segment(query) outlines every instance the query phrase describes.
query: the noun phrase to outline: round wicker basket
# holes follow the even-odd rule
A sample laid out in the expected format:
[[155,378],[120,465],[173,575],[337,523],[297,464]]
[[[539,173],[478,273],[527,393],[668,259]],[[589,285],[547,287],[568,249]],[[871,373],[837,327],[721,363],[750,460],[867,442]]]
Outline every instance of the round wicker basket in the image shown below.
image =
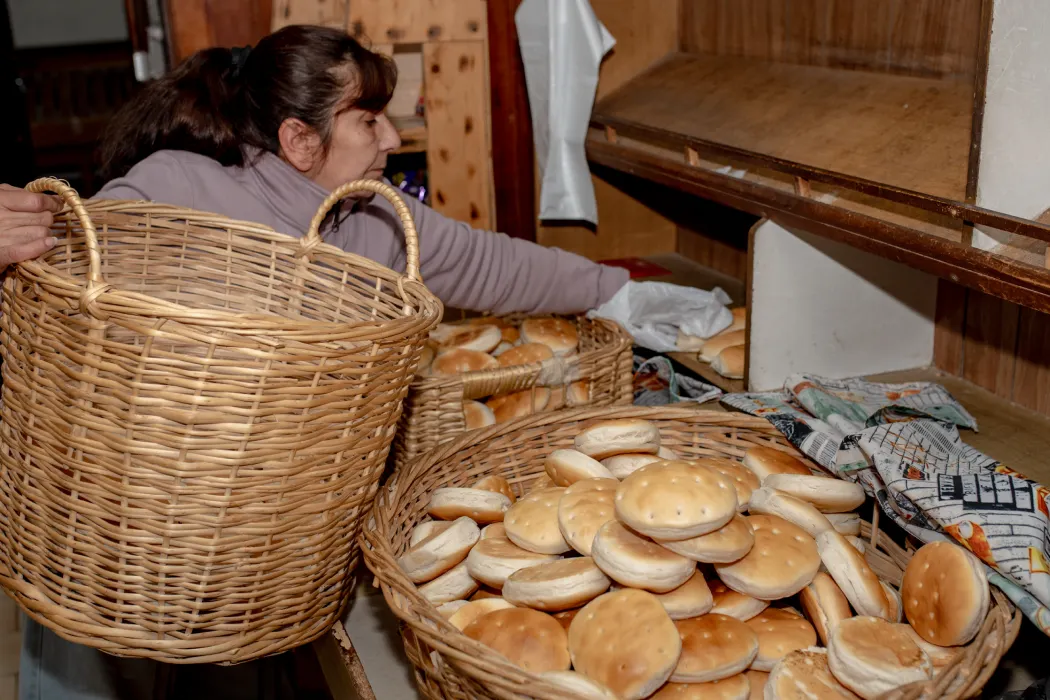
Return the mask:
[[[572,447],[574,436],[590,421],[637,417],[655,422],[660,428],[663,444],[684,457],[717,456],[740,458],[751,445],[767,445],[798,454],[767,421],[744,415],[676,407],[654,408],[584,409],[534,416],[476,431],[444,445],[412,462],[380,496],[363,534],[365,561],[380,583],[386,601],[400,621],[405,650],[415,669],[420,692],[427,698],[487,699],[498,698],[562,700],[567,692],[548,684],[458,631],[422,597],[397,565],[396,559],[407,547],[411,529],[425,517],[431,491],[444,486],[468,486],[483,475],[498,474],[509,480],[519,496],[525,493],[530,483],[544,473],[543,460],[554,449]],[[1018,633],[1020,613],[994,588],[993,604],[979,634],[954,661],[929,682],[906,686],[886,696],[895,700],[919,698],[959,698],[977,695]],[[877,526],[867,526],[863,534],[876,546],[868,548],[866,558],[880,577],[898,586],[910,555],[881,533]]]
[[[301,240],[252,224],[170,206],[124,201],[82,203],[68,184],[46,178],[26,189],[59,192],[70,206],[55,222],[59,244],[42,258],[15,266],[4,281],[0,339],[3,361],[3,400],[0,429],[0,582],[28,615],[66,639],[119,655],[151,658],[172,663],[235,663],[283,651],[318,638],[339,618],[352,587],[361,520],[373,500],[404,398],[429,331],[441,318],[442,306],[420,281],[418,243],[409,211],[394,189],[373,180],[350,183],[331,193]],[[408,265],[405,275],[323,243],[318,230],[326,213],[339,199],[362,190],[390,198],[404,224]]]

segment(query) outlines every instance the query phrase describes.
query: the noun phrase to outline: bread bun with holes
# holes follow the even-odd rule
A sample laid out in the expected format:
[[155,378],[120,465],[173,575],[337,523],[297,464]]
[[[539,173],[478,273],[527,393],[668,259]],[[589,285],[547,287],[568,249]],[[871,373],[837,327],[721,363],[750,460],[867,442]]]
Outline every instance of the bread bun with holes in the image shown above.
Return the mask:
[[468,517],[480,524],[485,524],[502,521],[506,512],[511,507],[511,500],[501,493],[475,488],[444,487],[436,489],[431,495],[428,514],[435,518],[446,520],[452,520],[462,517]]
[[576,351],[579,341],[578,333],[575,323],[566,319],[556,318],[529,318],[522,322],[520,327],[521,341],[525,343],[538,343],[547,346],[557,356],[569,356]]
[[921,547],[907,564],[901,588],[905,617],[922,639],[939,646],[956,646],[968,643],[977,634],[986,616],[990,603],[990,592],[983,565],[973,554],[952,542],[932,542]]
[[666,593],[653,594],[658,600],[673,620],[686,619],[703,615],[711,611],[714,605],[713,596],[702,572],[697,570],[684,584]]
[[861,519],[858,513],[824,513],[825,517],[831,522],[833,528],[841,534],[848,536],[859,536],[861,533]]
[[712,594],[714,605],[710,612],[729,616],[742,621],[747,621],[760,613],[769,606],[769,602],[751,597],[737,592],[729,588],[721,580],[715,579],[708,582]]
[[768,608],[745,623],[753,630],[758,639],[758,652],[750,667],[760,671],[771,671],[775,664],[790,652],[815,646],[817,639],[817,635],[812,625],[797,614],[778,608]]
[[512,348],[501,354],[498,359],[501,367],[521,366],[541,363],[554,357],[553,353],[548,346],[538,343],[526,343]]
[[826,650],[818,648],[811,648],[790,653],[778,662],[769,674],[764,687],[764,699],[769,700],[856,700],[857,696],[839,682],[830,671]]
[[634,453],[615,455],[601,460],[601,464],[607,468],[615,479],[624,479],[638,469],[649,464],[656,462],[665,461],[658,454]]
[[926,653],[897,625],[875,617],[859,616],[844,620],[835,628],[828,646],[828,660],[830,669],[837,680],[865,700],[873,699],[906,684],[927,680],[932,677],[932,667]]
[[573,693],[575,697],[582,698],[586,700],[617,700],[616,696],[610,691],[594,681],[579,673],[571,671],[552,671],[539,674],[541,679],[561,689]]
[[746,556],[734,563],[714,565],[719,576],[730,588],[749,596],[766,600],[775,600],[796,594],[812,581],[821,563],[813,537],[797,526],[776,516],[754,515],[748,518],[754,532],[755,544]]
[[466,563],[471,576],[482,583],[497,589],[502,588],[507,577],[515,571],[547,561],[559,559],[558,555],[540,554],[522,549],[506,538],[491,538],[479,541],[467,555]]
[[730,522],[714,532],[685,540],[673,542],[660,542],[664,547],[676,553],[698,562],[707,563],[730,563],[743,558],[750,550],[754,543],[754,533],[746,517],[736,515]]
[[564,491],[558,505],[558,523],[560,531],[565,540],[574,550],[586,556],[591,556],[593,540],[599,529],[607,522],[615,519],[614,499],[619,482],[614,479],[585,479],[574,483]]
[[578,433],[574,440],[575,449],[595,459],[600,460],[619,454],[636,453],[645,453],[656,454],[660,446],[660,438],[659,431],[655,424],[641,419],[619,419],[599,422],[589,426]]
[[569,629],[569,647],[574,668],[585,676],[602,684],[622,700],[641,700],[650,696],[667,681],[678,662],[682,647],[678,629],[654,596],[646,592],[632,589],[624,589],[602,595],[583,608],[573,619]]
[[612,579],[624,586],[643,589],[657,593],[666,593],[684,584],[695,573],[696,565],[693,561],[672,552],[652,541],[632,532],[615,519],[602,525],[593,541],[592,555],[598,567]]
[[495,598],[502,598],[502,594],[500,589],[482,584],[477,592],[469,598],[470,601],[476,601]]
[[543,554],[563,554],[571,549],[560,532],[558,520],[558,506],[565,489],[560,487],[554,487],[533,492],[516,501],[508,510],[504,519],[504,524],[508,538],[515,544],[524,549]]
[[489,353],[497,347],[503,338],[498,325],[480,324],[463,325],[457,324],[442,328],[436,335],[432,334],[438,345],[439,354],[446,351],[466,350],[484,353]]
[[609,470],[596,460],[576,450],[568,449],[559,449],[549,453],[544,462],[545,472],[557,486],[569,486],[578,481],[586,479],[612,479],[613,476]]
[[825,567],[858,615],[879,617],[888,620],[890,613],[890,606],[881,582],[863,557],[846,538],[833,530],[829,530],[818,535],[816,539],[818,551]]
[[582,608],[577,608],[559,612],[553,614],[553,617],[568,631],[572,621]]
[[432,604],[437,605],[453,601],[466,599],[478,589],[479,585],[477,581],[471,577],[465,563],[461,563],[448,571],[419,587],[419,593]]
[[551,393],[549,388],[543,387],[532,387],[534,388],[492,397],[485,404],[493,411],[497,423],[502,423],[544,411],[549,401]]
[[497,422],[494,412],[485,404],[478,401],[471,400],[463,401],[463,406],[465,426],[465,430],[474,430],[493,425]]
[[449,619],[459,610],[471,603],[467,600],[454,600],[437,606],[437,610],[445,619]]
[[908,635],[927,655],[935,672],[942,668],[953,661],[955,657],[963,651],[963,647],[943,647],[932,644],[923,639],[908,623],[901,623],[896,626]]
[[806,531],[810,536],[815,537],[822,532],[833,529],[829,520],[811,504],[766,486],[753,491],[751,499],[750,510],[752,514],[762,514],[780,517],[796,525]]
[[853,616],[849,603],[845,596],[829,574],[820,571],[809,585],[800,592],[800,602],[806,615],[813,625],[822,643],[826,646],[835,627],[843,620]]
[[569,669],[571,665],[566,634],[561,625],[549,615],[529,608],[510,608],[490,612],[475,620],[462,631],[465,635],[491,648],[528,672],[537,673]]
[[746,341],[746,336],[744,330],[740,329],[731,331],[724,331],[713,336],[704,343],[699,353],[698,357],[701,362],[712,363],[716,358],[724,349],[736,346],[743,346]]
[[739,512],[746,512],[752,492],[760,487],[759,479],[738,461],[724,458],[705,457],[694,461],[699,464],[721,473],[732,481],[736,491]]
[[617,491],[615,503],[617,518],[635,531],[661,541],[673,541],[687,539],[715,531],[727,524],[736,514],[736,492],[731,480],[718,472],[689,462],[670,462],[666,461],[645,466],[630,475],[622,481]]
[[512,504],[516,501],[516,497],[512,487],[505,477],[497,475],[490,475],[480,478],[473,486],[473,488],[500,493],[507,497]]
[[860,484],[835,478],[814,475],[784,474],[772,474],[763,481],[763,486],[772,488],[812,504],[821,512],[832,513],[840,513],[852,511],[865,503],[865,492]]
[[748,448],[742,461],[743,465],[754,473],[761,483],[771,474],[789,474],[812,475],[812,471],[805,463],[788,453],[775,448],[760,446]]
[[499,596],[467,602],[465,606],[455,611],[448,619],[453,626],[462,631],[474,621],[484,615],[497,610],[506,609],[516,607]]
[[671,681],[679,683],[698,683],[714,681],[741,673],[749,667],[756,657],[759,648],[757,636],[747,624],[728,616],[710,613],[704,616],[674,622],[681,636],[682,650],[679,660],[671,676]]
[[704,683],[669,683],[662,687],[655,695],[651,696],[651,700],[747,700],[750,695],[750,679],[744,674],[738,674],[725,679]]
[[748,678],[750,686],[750,691],[749,700],[763,700],[765,686],[768,680],[769,673],[757,671],[753,669],[749,669],[744,675]]
[[431,536],[450,527],[453,521],[425,521],[415,526],[410,533],[409,542],[410,547]]
[[455,376],[470,372],[495,369],[499,367],[497,359],[487,353],[468,349],[455,349],[440,354],[431,362],[430,374],[434,376]]
[[460,517],[449,527],[426,538],[408,549],[398,560],[399,566],[413,583],[422,583],[433,580],[462,562],[480,538],[480,530],[474,521],[466,517]]
[[608,590],[611,582],[590,557],[578,557],[543,563],[516,571],[505,580],[502,597],[513,604],[550,612],[557,612],[578,607],[592,600]]

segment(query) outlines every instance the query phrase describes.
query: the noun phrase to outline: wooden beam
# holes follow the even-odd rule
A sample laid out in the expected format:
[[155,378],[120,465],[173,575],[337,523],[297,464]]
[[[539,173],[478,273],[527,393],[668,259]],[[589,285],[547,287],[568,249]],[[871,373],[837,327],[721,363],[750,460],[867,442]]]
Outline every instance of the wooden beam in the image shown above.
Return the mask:
[[273,19],[272,0],[168,0],[166,4],[169,36],[170,41],[169,50],[172,65],[176,65],[200,50],[213,47],[232,47],[258,43],[260,39],[270,33]]

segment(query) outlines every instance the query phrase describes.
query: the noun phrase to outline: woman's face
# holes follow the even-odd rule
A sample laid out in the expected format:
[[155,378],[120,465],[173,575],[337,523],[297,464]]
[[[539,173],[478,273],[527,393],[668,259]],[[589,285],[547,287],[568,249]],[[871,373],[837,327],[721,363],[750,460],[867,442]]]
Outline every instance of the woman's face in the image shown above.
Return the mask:
[[327,154],[319,158],[318,162],[306,175],[330,192],[346,182],[360,179],[379,179],[386,166],[387,156],[400,146],[400,138],[394,126],[385,114],[376,114],[358,109],[350,109],[341,112],[334,118],[331,141]]

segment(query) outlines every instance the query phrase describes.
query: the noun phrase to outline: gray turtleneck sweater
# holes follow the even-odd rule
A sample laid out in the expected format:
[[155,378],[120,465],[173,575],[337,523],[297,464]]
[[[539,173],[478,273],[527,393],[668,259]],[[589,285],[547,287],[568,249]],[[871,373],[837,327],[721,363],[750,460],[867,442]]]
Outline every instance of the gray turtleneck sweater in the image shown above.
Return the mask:
[[[573,313],[593,309],[608,300],[629,280],[627,270],[600,265],[572,253],[473,228],[443,216],[414,199],[405,198],[420,236],[422,280],[447,307],[498,313]],[[246,167],[226,167],[207,157],[184,151],[158,151],[134,166],[127,175],[105,184],[97,198],[146,200],[204,211],[262,224],[295,237],[302,236],[328,192],[273,154],[264,153]],[[387,199],[377,197],[351,209],[350,213],[331,218],[328,230],[322,232],[327,242],[398,271],[404,271],[405,257],[400,223]]]

